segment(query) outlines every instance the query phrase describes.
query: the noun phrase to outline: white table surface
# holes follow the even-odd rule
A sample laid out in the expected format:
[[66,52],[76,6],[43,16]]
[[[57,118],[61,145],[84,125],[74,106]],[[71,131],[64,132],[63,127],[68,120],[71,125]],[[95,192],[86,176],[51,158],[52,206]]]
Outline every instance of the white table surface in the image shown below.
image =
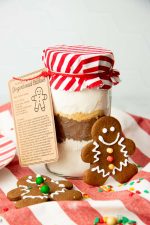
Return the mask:
[[50,45],[61,44],[79,44],[101,46],[113,50],[116,61],[116,68],[120,70],[122,82],[119,86],[113,88],[113,106],[129,112],[150,118],[150,29],[150,1],[148,0],[68,0],[0,0],[0,76],[1,80],[0,85],[0,104],[10,101],[7,83],[10,78],[14,75],[19,75],[36,70],[43,67],[41,59],[42,50]]

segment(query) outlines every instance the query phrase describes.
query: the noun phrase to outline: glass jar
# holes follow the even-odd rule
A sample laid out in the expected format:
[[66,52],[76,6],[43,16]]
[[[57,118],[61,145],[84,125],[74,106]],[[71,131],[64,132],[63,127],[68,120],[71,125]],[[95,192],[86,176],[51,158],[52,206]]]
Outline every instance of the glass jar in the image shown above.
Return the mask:
[[84,171],[89,168],[89,164],[82,161],[81,156],[81,148],[91,141],[91,130],[92,126],[97,119],[105,115],[110,115],[111,105],[111,90],[106,90],[100,89],[94,88],[96,89],[86,89],[82,91],[78,92],[68,92],[59,90],[51,89],[54,108],[55,119],[55,123],[57,136],[59,155],[59,160],[54,163],[48,164],[47,167],[51,172],[55,173],[65,177],[81,177]]
[[60,46],[49,47],[43,51],[43,60],[46,68],[50,75],[50,84],[53,102],[57,138],[59,154],[58,162],[47,164],[47,169],[55,174],[66,177],[81,177],[84,171],[89,168],[89,164],[82,161],[81,158],[81,149],[88,143],[92,141],[91,132],[91,128],[97,119],[105,115],[110,115],[111,105],[111,89],[112,85],[119,83],[119,72],[113,69],[114,61],[113,53],[109,50],[101,48],[85,46],[67,46],[64,45]]

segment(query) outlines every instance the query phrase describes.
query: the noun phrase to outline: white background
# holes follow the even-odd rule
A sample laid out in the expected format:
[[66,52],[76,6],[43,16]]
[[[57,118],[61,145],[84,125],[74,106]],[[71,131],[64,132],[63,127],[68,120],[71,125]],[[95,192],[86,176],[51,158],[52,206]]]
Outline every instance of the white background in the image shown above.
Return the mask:
[[38,69],[43,67],[41,58],[42,50],[50,45],[61,44],[77,44],[92,45],[104,47],[111,49],[114,53],[116,61],[115,67],[120,70],[122,82],[119,86],[113,88],[113,100],[112,105],[123,110],[150,118],[150,0],[0,0],[0,90],[0,104],[10,101],[7,83],[10,78],[14,75],[18,76]]

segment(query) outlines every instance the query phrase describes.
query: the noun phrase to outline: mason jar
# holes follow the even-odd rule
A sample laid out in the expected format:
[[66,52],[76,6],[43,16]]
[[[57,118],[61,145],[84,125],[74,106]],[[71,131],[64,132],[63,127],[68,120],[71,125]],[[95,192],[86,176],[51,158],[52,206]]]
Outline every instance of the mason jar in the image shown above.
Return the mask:
[[58,144],[59,158],[57,162],[48,164],[47,165],[48,170],[60,176],[69,177],[81,177],[84,171],[89,168],[89,164],[82,161],[81,156],[81,149],[88,143],[92,141],[91,133],[91,129],[96,120],[101,117],[106,115],[110,115],[111,109],[111,88],[113,84],[117,84],[119,81],[118,75],[120,74],[112,69],[114,63],[113,54],[111,51],[100,48],[77,46],[62,46],[50,47],[44,51],[43,59],[46,67],[50,73],[50,84],[53,103],[55,123]]

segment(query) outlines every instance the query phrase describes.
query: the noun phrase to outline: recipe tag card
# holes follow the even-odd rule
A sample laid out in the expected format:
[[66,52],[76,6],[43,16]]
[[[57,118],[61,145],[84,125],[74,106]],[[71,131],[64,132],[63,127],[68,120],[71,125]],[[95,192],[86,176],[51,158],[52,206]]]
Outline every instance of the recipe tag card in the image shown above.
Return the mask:
[[39,76],[43,70],[40,70],[33,73],[23,76],[19,78],[20,80],[13,79],[9,81],[9,86],[11,97],[12,108],[15,128],[17,144],[17,150],[19,154],[19,161],[22,166],[26,166],[34,164],[47,163],[53,162],[58,160],[58,152],[57,145],[55,128],[53,111],[52,100],[49,83],[49,77]]

